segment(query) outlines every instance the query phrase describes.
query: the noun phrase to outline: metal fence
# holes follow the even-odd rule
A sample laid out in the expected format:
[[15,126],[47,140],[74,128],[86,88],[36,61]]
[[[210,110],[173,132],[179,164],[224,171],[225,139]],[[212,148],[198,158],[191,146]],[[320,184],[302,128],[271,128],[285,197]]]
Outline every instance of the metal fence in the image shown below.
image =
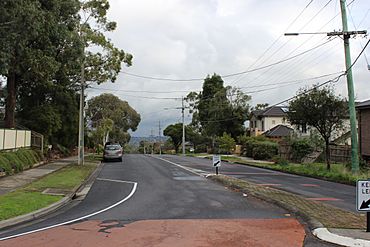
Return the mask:
[[43,135],[34,131],[32,131],[31,134],[31,147],[41,150],[43,153]]

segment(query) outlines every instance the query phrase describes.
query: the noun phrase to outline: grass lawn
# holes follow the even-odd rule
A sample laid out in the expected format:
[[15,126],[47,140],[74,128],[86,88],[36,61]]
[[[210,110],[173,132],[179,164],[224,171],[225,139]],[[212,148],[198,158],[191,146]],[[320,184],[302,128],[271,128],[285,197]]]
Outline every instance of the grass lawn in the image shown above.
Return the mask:
[[251,161],[244,160],[240,158],[236,157],[223,157],[226,161],[236,162],[244,164],[258,167],[271,169],[281,171],[292,173],[300,175],[304,175],[342,183],[348,184],[355,185],[356,181],[360,179],[368,179],[370,176],[370,171],[366,170],[363,170],[356,174],[354,174],[343,164],[331,164],[331,169],[329,172],[326,168],[326,164],[320,163],[304,164],[300,164],[290,163],[286,165],[274,164],[259,163]]
[[61,199],[63,196],[58,196],[42,194],[41,192],[48,188],[61,189],[67,191],[72,191],[75,187],[80,185],[94,170],[96,168],[97,162],[92,163],[87,161],[84,166],[77,166],[76,164],[72,164],[37,180],[26,186],[15,191],[0,196],[0,220],[8,219],[17,216],[29,213],[47,206]]
[[0,196],[0,220],[4,220],[32,212],[56,202],[62,198],[62,196],[58,196],[46,195],[40,193],[42,192],[38,192],[24,191],[21,190],[13,192]]

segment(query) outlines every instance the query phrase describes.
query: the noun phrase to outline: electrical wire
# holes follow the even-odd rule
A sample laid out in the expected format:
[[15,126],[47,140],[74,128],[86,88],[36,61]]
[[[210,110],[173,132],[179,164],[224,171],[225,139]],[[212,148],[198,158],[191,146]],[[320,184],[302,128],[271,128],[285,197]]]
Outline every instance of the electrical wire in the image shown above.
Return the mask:
[[[291,60],[310,52],[318,48],[323,46],[332,41],[333,40],[329,40],[325,42],[311,48],[295,55],[287,58],[267,65],[252,69],[239,72],[230,74],[222,75],[220,75],[221,77],[226,78],[244,74],[253,72],[261,70],[280,64]],[[204,80],[204,78],[183,79],[165,78],[153,77],[149,76],[145,76],[122,71],[121,73],[140,78],[154,80],[167,81],[180,82],[184,82],[197,81]]]
[[271,106],[277,106],[289,101],[298,97],[314,90],[327,84],[334,82],[334,83],[339,81],[340,78],[346,75],[347,75],[348,71],[352,69],[352,67],[356,64],[358,60],[361,56],[370,42],[370,39],[369,39],[362,50],[361,51],[356,58],[349,68],[342,74],[333,79],[327,81],[313,87],[313,88],[306,90],[305,91],[287,99],[273,105]]
[[[358,31],[358,29],[353,18],[352,13],[351,15],[351,11],[348,7],[348,12],[350,16],[351,20],[356,32]],[[364,58],[369,69],[369,62],[366,55],[366,52],[364,52]],[[361,49],[363,49],[363,47],[361,41],[359,42]],[[368,9],[367,13],[365,14],[365,18],[366,16],[370,9]]]
[[[258,63],[272,48],[284,35],[285,34],[281,34],[277,39],[275,39],[273,43],[264,51],[260,57],[259,57],[247,68],[248,70]],[[310,0],[309,2],[304,8],[293,20],[288,26],[285,30],[284,32],[288,32],[287,31],[298,19],[305,11],[311,4],[313,1],[314,0]],[[233,84],[239,81],[244,77],[242,76],[233,81],[232,84]]]

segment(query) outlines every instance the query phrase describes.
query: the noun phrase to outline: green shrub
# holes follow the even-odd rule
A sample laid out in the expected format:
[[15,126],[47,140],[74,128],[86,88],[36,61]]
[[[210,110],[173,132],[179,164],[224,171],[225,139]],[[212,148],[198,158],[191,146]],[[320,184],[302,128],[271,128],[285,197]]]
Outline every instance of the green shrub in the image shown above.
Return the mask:
[[12,175],[13,173],[17,173],[31,167],[35,164],[39,162],[39,159],[35,151],[27,149],[20,149],[15,152],[4,152],[0,153],[0,167],[5,171],[7,175]]
[[254,145],[253,150],[253,156],[251,156],[255,159],[258,159],[263,160],[270,159],[276,155],[277,155],[278,151],[278,144],[274,142],[268,141],[264,141],[260,142],[256,142]]
[[9,175],[13,174],[13,171],[11,166],[9,160],[8,160],[4,157],[1,155],[0,156],[0,167],[4,170],[7,175]]
[[243,136],[239,137],[239,141],[240,143],[243,147],[243,155],[249,157],[253,157],[253,150],[255,146],[262,142],[271,142],[267,137],[263,136],[259,135],[261,136],[252,136],[254,137],[248,136]]
[[283,166],[288,166],[289,164],[289,162],[285,159],[279,156],[279,155],[275,155],[277,156],[274,156],[272,160],[273,160],[275,164]]
[[23,150],[19,150],[15,152],[15,153],[20,161],[22,162],[22,165],[23,169],[28,168],[32,166],[32,162],[27,155]]
[[219,153],[225,154],[229,154],[234,149],[236,144],[234,139],[231,136],[224,132],[222,136],[217,138],[217,142],[219,149]]
[[311,153],[314,149],[314,148],[310,140],[306,138],[302,138],[304,139],[297,139],[292,141],[291,145],[292,155],[292,159],[297,162],[299,162],[307,155]]
[[9,162],[12,168],[13,170],[14,168],[15,173],[17,173],[21,171],[23,171],[24,167],[23,166],[23,162],[20,160],[15,152],[6,152],[2,154],[4,158],[6,158]]
[[42,151],[37,149],[38,150],[33,149],[31,150],[30,150],[32,154],[35,158],[37,161],[38,162],[42,161],[44,156],[43,155]]

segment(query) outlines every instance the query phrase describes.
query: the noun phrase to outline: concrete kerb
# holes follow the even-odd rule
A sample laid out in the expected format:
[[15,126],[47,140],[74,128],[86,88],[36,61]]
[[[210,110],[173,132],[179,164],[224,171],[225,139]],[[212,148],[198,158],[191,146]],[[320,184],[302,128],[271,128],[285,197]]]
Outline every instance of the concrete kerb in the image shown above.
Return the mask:
[[100,162],[96,169],[94,171],[82,184],[77,186],[68,194],[60,200],[44,208],[42,208],[36,211],[23,215],[18,216],[13,218],[1,221],[0,222],[0,229],[8,228],[9,227],[28,222],[47,215],[54,212],[63,207],[73,200],[78,192],[82,191],[84,187],[90,183],[97,177],[101,170],[103,166],[103,162]]
[[[265,201],[276,205],[287,210],[300,218],[305,222],[306,222],[312,234],[318,238],[324,241],[332,243],[343,246],[354,247],[365,247],[370,246],[370,241],[366,240],[342,236],[331,232],[326,228],[324,226],[321,222],[295,207],[292,206],[273,199],[263,195],[262,193],[254,193],[249,191],[250,195]],[[216,177],[217,175],[206,176],[216,182],[221,183],[221,181],[212,179],[212,177]],[[228,177],[230,176],[223,175],[222,176]],[[233,187],[230,188],[233,189]]]

